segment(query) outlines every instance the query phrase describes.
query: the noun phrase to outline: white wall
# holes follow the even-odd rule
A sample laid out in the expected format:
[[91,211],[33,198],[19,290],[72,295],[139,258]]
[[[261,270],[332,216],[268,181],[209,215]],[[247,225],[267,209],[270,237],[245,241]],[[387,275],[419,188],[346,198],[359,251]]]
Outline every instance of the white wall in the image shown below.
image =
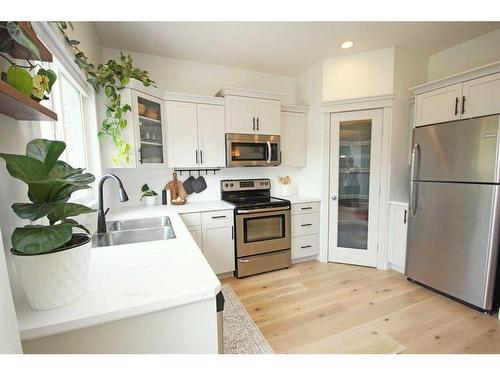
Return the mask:
[[[170,91],[214,96],[221,88],[229,86],[277,92],[285,95],[284,103],[295,104],[295,78],[221,66],[146,54],[134,52],[124,51],[131,55],[135,65],[150,72],[150,77],[156,82],[156,86],[164,90]],[[119,57],[120,50],[107,48],[103,48],[103,59],[106,61],[111,58]]]
[[412,126],[410,122],[409,97],[409,88],[425,82],[427,75],[427,65],[428,61],[427,57],[399,48],[395,48],[394,73],[394,95],[392,115],[390,163],[390,173],[389,200],[406,202],[408,199],[408,184],[410,164],[409,154],[410,144],[410,135]]
[[440,52],[434,54],[429,57],[428,74],[428,80],[430,81],[477,67],[500,60],[500,29],[494,31]]
[[345,56],[327,59],[323,61],[323,101],[330,101],[355,98],[390,94],[393,90],[394,74],[394,63],[395,47],[371,51]]

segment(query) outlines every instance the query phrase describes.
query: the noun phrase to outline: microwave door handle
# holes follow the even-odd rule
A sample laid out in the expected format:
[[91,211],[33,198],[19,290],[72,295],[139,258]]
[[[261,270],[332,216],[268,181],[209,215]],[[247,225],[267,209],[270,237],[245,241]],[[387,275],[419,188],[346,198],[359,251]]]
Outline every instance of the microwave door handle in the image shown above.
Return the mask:
[[271,145],[270,141],[267,141],[267,147],[268,151],[267,160],[267,164],[270,164],[271,162],[271,155],[272,151],[271,149]]

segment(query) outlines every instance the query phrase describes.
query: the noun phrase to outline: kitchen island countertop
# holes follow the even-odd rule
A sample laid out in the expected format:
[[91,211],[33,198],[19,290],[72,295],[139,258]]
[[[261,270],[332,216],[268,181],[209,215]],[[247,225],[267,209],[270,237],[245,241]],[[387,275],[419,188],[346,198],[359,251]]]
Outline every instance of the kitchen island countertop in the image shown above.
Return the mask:
[[221,284],[209,265],[179,216],[183,213],[221,210],[234,208],[230,204],[220,201],[191,202],[183,206],[124,207],[110,210],[106,220],[131,219],[166,215],[170,217],[176,238],[167,240],[144,242],[97,248],[92,249],[89,276],[88,293],[77,302],[54,310],[44,311],[32,311],[25,297],[17,303],[16,308],[21,339],[26,340],[48,336],[140,315],[213,298],[221,289]]

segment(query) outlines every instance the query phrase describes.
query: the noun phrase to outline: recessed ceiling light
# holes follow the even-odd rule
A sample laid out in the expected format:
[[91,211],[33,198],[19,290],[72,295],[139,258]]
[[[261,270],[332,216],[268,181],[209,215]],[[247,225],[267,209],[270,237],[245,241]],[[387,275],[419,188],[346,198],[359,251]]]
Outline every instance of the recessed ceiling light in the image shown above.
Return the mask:
[[352,47],[353,47],[354,43],[353,41],[343,41],[345,42],[341,43],[340,47],[344,49],[348,49]]

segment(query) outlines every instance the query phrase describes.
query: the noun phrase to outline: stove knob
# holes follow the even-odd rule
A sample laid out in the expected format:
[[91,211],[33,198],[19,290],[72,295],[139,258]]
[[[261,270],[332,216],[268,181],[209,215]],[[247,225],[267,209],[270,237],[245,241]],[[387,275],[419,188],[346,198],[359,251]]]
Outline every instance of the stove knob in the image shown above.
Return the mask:
[[265,184],[266,186],[270,183],[266,181]]
[[228,183],[225,183],[224,186],[227,187],[229,186]]
[[233,183],[230,183],[230,187],[233,187]]
[[260,184],[261,186],[264,185],[264,182],[261,181]]

